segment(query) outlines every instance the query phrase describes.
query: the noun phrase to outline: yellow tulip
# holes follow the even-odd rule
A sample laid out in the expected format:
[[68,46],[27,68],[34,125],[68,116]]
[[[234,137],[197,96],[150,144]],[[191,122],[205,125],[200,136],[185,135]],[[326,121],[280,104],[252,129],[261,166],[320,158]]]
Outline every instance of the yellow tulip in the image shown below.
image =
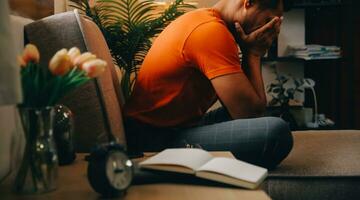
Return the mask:
[[98,76],[105,71],[105,66],[106,68],[107,64],[104,60],[99,59],[96,59],[85,62],[82,66],[82,69],[85,71],[87,76],[91,78],[97,77]]
[[27,65],[30,61],[31,61],[35,63],[39,63],[40,55],[40,54],[36,46],[32,44],[27,44],[24,49],[23,53],[22,58]]
[[85,62],[90,61],[96,59],[96,56],[93,54],[89,52],[85,52],[87,53],[84,53],[78,56],[74,59],[74,65],[75,65],[81,69],[82,69],[82,66]]
[[68,53],[67,53],[69,56],[72,62],[74,63],[76,57],[80,56],[81,54],[80,50],[76,47],[71,47],[73,48],[69,49]]
[[67,73],[73,65],[73,62],[72,64],[69,54],[68,56],[68,51],[65,49],[61,49],[52,57],[49,63],[49,69],[52,74],[57,75],[63,75]]
[[26,67],[26,63],[23,58],[22,56],[17,56],[17,62],[19,66],[23,68]]

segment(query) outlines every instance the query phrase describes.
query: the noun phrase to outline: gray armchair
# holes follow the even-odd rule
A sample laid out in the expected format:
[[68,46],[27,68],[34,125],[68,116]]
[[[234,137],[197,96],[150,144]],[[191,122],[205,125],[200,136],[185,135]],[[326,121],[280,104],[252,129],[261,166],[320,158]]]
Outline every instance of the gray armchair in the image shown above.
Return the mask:
[[101,32],[96,25],[96,24],[82,16],[75,10],[51,16],[40,20],[30,24],[25,27],[25,38],[26,42],[36,44],[41,54],[40,62],[43,66],[47,66],[50,59],[55,52],[62,48],[70,48],[74,46],[78,47],[83,52],[88,51],[93,53],[108,63],[108,67],[105,72],[98,78],[91,81],[79,88],[73,91],[60,101],[61,103],[69,107],[74,114],[75,122],[74,132],[75,134],[75,147],[78,152],[88,151],[97,143],[109,141],[113,135],[118,139],[120,143],[125,144],[125,137],[122,120],[121,107],[123,103],[122,98],[121,90],[109,50],[105,40]]

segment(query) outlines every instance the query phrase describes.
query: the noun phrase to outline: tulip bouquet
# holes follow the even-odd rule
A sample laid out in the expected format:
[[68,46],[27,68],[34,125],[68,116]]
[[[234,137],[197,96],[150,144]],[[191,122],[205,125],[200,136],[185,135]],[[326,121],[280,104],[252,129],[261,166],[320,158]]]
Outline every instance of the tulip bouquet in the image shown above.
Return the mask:
[[50,60],[48,67],[44,67],[39,65],[40,54],[36,46],[32,44],[27,44],[22,55],[18,57],[18,61],[21,68],[21,78],[23,97],[23,107],[33,107],[37,108],[49,106],[53,106],[60,98],[73,89],[85,83],[92,78],[99,76],[105,69],[107,63],[101,59],[97,59],[95,55],[88,52],[81,54],[79,49],[75,47],[68,50],[64,49],[59,50]]
[[21,80],[23,96],[23,102],[18,108],[25,135],[26,141],[25,149],[23,159],[14,184],[15,191],[19,193],[41,193],[51,191],[56,188],[56,183],[58,160],[56,148],[53,136],[54,106],[60,98],[70,91],[83,84],[92,78],[101,74],[105,69],[107,63],[88,52],[81,54],[79,49],[74,47],[69,50],[65,49],[59,50],[50,60],[48,67],[44,67],[39,64],[40,54],[36,46],[29,44],[25,47],[22,55],[18,57],[18,61],[21,67]]

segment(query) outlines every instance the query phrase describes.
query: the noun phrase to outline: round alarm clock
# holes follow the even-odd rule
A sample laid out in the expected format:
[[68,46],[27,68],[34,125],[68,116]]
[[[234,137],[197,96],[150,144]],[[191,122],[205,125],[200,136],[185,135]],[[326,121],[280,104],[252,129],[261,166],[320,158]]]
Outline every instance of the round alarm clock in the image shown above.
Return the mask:
[[106,197],[112,197],[121,195],[125,194],[126,190],[130,185],[132,181],[133,177],[134,169],[132,161],[128,158],[122,145],[114,142],[109,143],[101,145],[95,148],[87,158],[88,164],[88,172],[87,174],[89,182],[92,188],[97,192],[101,194]]

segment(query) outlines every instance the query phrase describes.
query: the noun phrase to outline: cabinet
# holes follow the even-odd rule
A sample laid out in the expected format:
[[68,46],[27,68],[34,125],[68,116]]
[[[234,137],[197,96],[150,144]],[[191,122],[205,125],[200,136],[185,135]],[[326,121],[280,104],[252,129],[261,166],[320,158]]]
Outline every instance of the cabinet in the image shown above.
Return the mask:
[[[294,9],[304,9],[305,21],[304,20],[305,32],[305,44],[310,44],[333,45],[340,46],[342,50],[343,58],[339,59],[316,60],[306,61],[298,58],[280,57],[277,56],[277,44],[273,45],[268,58],[264,58],[262,62],[267,62],[271,61],[292,63],[302,63],[304,67],[304,77],[311,78],[316,81],[315,89],[317,93],[319,112],[334,120],[337,124],[336,128],[345,129],[360,127],[360,115],[357,113],[358,107],[356,103],[356,99],[360,100],[360,95],[355,92],[359,90],[355,82],[360,79],[356,73],[360,71],[358,63],[359,58],[354,54],[354,50],[359,48],[359,43],[354,43],[354,39],[357,38],[356,33],[359,29],[354,21],[359,19],[359,11],[353,6],[359,2],[348,0],[311,0],[295,1]],[[305,93],[305,107],[312,107],[314,104],[312,95]]]
[[305,63],[304,71],[305,75],[317,81],[316,91],[318,92],[319,110],[334,119],[338,125],[338,128],[344,129],[349,128],[354,128],[355,123],[354,118],[354,109],[356,105],[354,101],[354,97],[352,91],[354,84],[354,68],[360,67],[353,64],[354,57],[353,53],[353,49],[356,44],[353,43],[354,33],[354,24],[351,22],[355,14],[351,3],[349,0],[340,6],[320,7],[321,8],[311,7],[306,9],[306,43],[318,43],[326,45],[335,45],[340,46],[342,50],[343,58],[338,60],[317,61]]

